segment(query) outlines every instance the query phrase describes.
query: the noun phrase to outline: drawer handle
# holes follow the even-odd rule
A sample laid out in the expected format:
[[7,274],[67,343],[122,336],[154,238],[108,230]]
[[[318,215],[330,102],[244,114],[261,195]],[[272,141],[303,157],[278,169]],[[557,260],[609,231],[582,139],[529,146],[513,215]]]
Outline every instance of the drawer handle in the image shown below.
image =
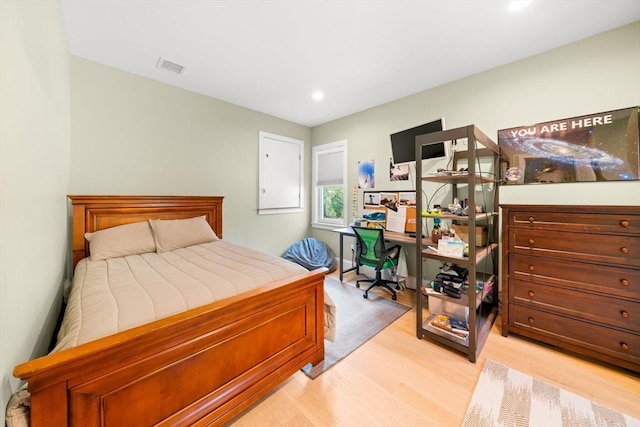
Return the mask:
[[621,311],[620,312],[621,317],[626,319],[629,318],[629,313],[627,311],[623,310]]
[[628,344],[624,342],[622,342],[621,341],[620,346],[623,351],[628,351],[630,348]]
[[533,265],[529,265],[528,270],[529,268],[529,271],[533,272],[535,268]]
[[623,286],[629,286],[630,283],[629,280],[625,279],[621,279],[620,282]]
[[620,252],[624,254],[628,254],[629,253],[629,249],[626,247],[621,247],[620,250]]
[[528,295],[531,299],[532,298],[535,296],[535,293],[532,291],[528,291]]
[[626,228],[627,227],[629,226],[629,221],[627,220],[622,220],[620,223],[621,226]]
[[529,245],[533,245],[535,242],[535,240],[533,239],[529,239],[528,241]]
[[528,219],[530,223],[533,223],[535,220],[536,219],[532,216],[531,215]]
[[528,318],[528,323],[531,324],[535,323],[534,322],[534,319],[531,317]]

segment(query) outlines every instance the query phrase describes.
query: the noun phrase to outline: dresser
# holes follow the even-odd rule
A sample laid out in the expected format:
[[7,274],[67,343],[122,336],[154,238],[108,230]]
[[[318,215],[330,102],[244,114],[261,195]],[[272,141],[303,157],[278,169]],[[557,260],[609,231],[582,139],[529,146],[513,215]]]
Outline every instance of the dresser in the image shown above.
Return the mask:
[[502,205],[502,335],[514,333],[629,369],[640,372],[640,208],[629,206]]

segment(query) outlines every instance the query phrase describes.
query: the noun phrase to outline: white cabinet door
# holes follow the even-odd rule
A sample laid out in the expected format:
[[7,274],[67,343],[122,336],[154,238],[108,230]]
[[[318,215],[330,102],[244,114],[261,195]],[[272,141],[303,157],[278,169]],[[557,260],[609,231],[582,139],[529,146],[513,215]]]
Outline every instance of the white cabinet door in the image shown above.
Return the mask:
[[271,134],[264,132],[260,132],[260,166],[259,213],[270,213],[297,212],[302,209],[303,171],[303,141]]

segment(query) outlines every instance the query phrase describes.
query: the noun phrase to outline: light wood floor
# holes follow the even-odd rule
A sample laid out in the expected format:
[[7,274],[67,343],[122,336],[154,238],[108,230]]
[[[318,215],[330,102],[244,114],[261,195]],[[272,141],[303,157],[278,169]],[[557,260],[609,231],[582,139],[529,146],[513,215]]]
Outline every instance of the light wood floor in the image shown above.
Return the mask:
[[[425,340],[418,340],[415,331],[415,311],[411,310],[395,322],[313,381],[299,372],[235,420],[233,427],[292,426],[460,426],[486,359],[493,360],[640,419],[640,375],[572,355],[542,344],[512,335],[506,338],[500,335],[499,317],[476,364],[468,361],[465,355]],[[398,302],[414,306],[415,291],[407,290],[398,295]],[[354,273],[345,274],[345,283],[357,279]],[[381,291],[369,298],[390,296]]]

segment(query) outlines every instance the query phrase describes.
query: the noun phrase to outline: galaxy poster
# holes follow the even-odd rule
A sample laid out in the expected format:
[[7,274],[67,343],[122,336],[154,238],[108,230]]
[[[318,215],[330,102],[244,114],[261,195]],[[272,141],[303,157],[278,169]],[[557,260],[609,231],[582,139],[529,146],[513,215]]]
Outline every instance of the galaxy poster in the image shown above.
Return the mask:
[[501,130],[498,131],[498,142],[507,163],[502,179],[506,185],[523,184],[610,181],[630,181],[639,179],[640,173],[639,134],[640,134],[638,118],[640,107],[633,107],[624,109]]

